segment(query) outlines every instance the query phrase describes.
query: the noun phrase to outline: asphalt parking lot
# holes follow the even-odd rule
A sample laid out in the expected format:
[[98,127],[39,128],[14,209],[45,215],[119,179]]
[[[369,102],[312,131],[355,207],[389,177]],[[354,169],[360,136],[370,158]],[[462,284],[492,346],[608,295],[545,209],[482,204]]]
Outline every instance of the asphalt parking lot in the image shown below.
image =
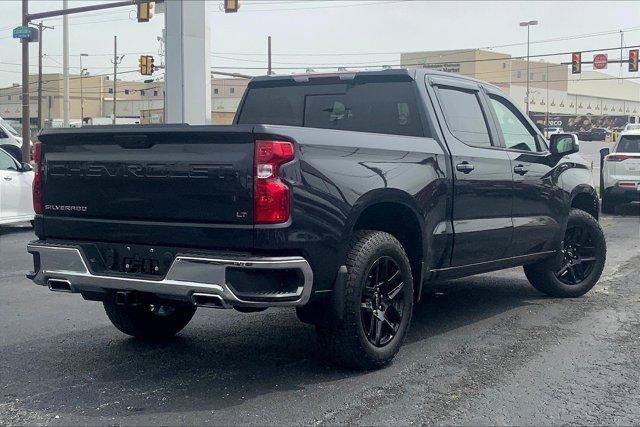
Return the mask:
[[319,357],[312,327],[299,323],[292,310],[269,310],[263,313],[243,314],[228,310],[200,309],[182,334],[163,344],[141,343],[113,329],[99,303],[82,301],[81,296],[55,293],[34,285],[23,276],[31,262],[24,245],[35,236],[27,226],[0,227],[0,424],[92,425],[207,424],[434,424],[637,424],[640,419],[640,220],[638,206],[623,209],[619,215],[601,218],[608,244],[607,266],[598,286],[583,298],[558,300],[545,297],[529,286],[520,268],[477,276],[440,285],[417,306],[407,342],[391,367],[366,373],[334,369]]

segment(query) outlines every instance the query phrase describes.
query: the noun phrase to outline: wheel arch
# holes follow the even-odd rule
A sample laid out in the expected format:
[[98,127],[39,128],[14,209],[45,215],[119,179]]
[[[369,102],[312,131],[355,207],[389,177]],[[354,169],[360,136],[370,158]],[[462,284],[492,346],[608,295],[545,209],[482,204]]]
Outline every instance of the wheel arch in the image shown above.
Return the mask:
[[587,185],[582,185],[572,191],[570,208],[583,210],[591,215],[597,220],[599,217],[599,200],[596,192],[594,188]]
[[379,189],[370,192],[362,196],[354,206],[354,210],[349,221],[349,236],[360,230],[374,230],[387,232],[397,238],[405,250],[410,261],[414,282],[415,298],[419,299],[423,275],[423,263],[425,256],[424,237],[424,221],[417,208],[414,199],[407,193],[399,190],[387,189]]

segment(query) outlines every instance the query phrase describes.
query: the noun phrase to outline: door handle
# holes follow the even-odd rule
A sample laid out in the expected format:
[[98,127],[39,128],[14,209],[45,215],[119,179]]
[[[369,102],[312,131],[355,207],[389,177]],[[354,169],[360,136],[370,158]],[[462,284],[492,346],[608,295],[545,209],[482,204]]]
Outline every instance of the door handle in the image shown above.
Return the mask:
[[466,174],[474,170],[474,166],[466,161],[463,161],[463,162],[456,165],[456,170],[458,171]]
[[514,167],[513,171],[518,174],[523,175],[527,173],[529,171],[522,165],[518,165]]
[[7,181],[11,181],[12,179],[12,177],[8,176],[4,176],[4,180]]

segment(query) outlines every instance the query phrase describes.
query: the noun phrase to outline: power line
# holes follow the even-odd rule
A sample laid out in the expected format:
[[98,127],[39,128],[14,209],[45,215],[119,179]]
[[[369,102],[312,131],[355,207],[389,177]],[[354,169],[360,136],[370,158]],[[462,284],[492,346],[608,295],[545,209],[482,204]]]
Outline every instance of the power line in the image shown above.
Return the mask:
[[[308,65],[312,68],[325,69],[333,69],[337,66],[350,67],[348,66],[371,67],[379,67],[380,65],[399,66],[424,66],[445,64],[449,61],[440,61],[431,63],[419,62],[412,62],[397,64],[390,63],[380,64],[365,63],[351,64],[329,65],[319,64],[316,66]],[[488,58],[465,60],[456,60],[455,64],[501,61],[519,60],[526,59],[528,56],[512,56],[503,58]],[[552,56],[570,55],[572,51],[549,53],[542,54],[530,55],[529,58],[540,58]],[[582,53],[596,52],[616,50],[621,50],[620,46],[616,47],[582,50]],[[264,69],[264,67],[242,67],[216,66],[216,68],[237,69]],[[305,68],[303,65],[299,67],[273,67],[273,69],[290,70],[295,70]],[[623,46],[622,49],[627,49],[640,47],[640,45]]]

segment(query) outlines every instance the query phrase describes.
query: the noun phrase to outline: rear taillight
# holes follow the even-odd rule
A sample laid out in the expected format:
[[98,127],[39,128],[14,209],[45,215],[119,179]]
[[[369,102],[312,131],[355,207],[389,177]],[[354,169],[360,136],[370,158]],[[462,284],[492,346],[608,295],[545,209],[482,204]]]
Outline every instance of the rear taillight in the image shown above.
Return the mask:
[[618,162],[619,162],[632,158],[632,156],[630,156],[622,154],[610,154],[605,157],[605,161]]
[[289,219],[290,211],[290,188],[279,178],[279,166],[294,159],[294,151],[293,144],[285,141],[263,140],[257,140],[255,144],[254,170],[255,174],[254,185],[254,223],[259,224],[269,224],[284,223]]
[[34,177],[32,185],[33,205],[34,210],[36,214],[42,214],[42,151],[41,142],[36,142],[38,143],[33,144],[32,151],[32,157],[35,164],[35,170]]

